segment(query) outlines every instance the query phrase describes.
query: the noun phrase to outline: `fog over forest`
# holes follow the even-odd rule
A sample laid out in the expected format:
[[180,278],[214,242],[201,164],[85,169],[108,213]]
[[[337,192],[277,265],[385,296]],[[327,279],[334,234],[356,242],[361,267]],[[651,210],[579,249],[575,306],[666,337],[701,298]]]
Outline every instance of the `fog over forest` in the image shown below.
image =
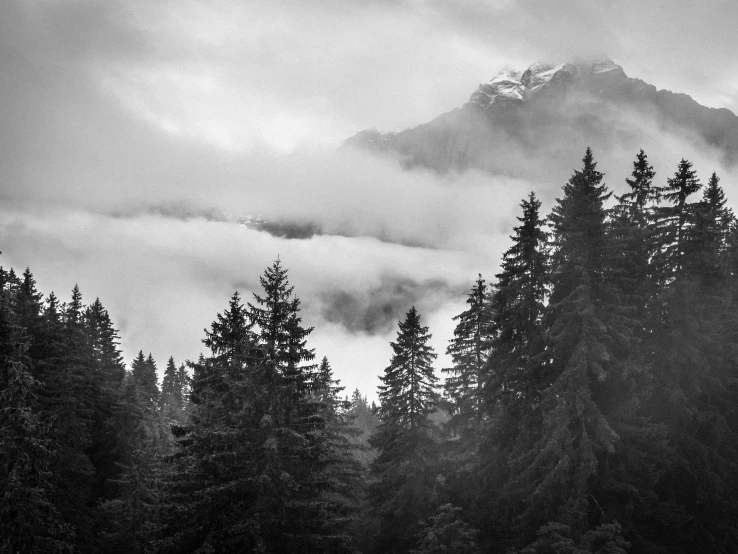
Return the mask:
[[[520,199],[534,189],[549,209],[587,144],[572,144],[570,158],[559,157],[555,174],[541,160],[517,156],[538,175],[533,181],[470,172],[438,178],[423,171],[403,172],[390,160],[336,151],[343,140],[361,129],[402,130],[425,122],[465,102],[477,86],[506,66],[523,68],[538,60],[566,61],[583,54],[605,51],[629,73],[661,87],[688,94],[708,106],[736,109],[733,61],[732,5],[717,2],[713,9],[685,5],[668,9],[658,2],[642,4],[635,24],[626,9],[580,4],[462,2],[453,7],[430,2],[369,4],[311,3],[285,8],[225,2],[214,8],[191,2],[176,9],[158,3],[128,2],[115,6],[84,2],[40,3],[7,2],[2,6],[2,153],[2,234],[5,265],[34,268],[44,289],[62,294],[78,282],[86,298],[102,297],[120,328],[124,356],[129,362],[141,347],[161,358],[193,359],[200,353],[199,333],[232,290],[255,291],[257,273],[279,255],[290,268],[319,352],[331,356],[341,379],[373,394],[377,375],[386,362],[391,325],[421,296],[433,329],[436,349],[442,352],[452,330],[447,318],[464,303],[460,295],[479,272],[491,277],[496,270]],[[713,153],[688,138],[670,136],[644,121],[631,122],[645,140],[622,141],[614,151],[595,150],[610,187],[621,191],[632,155],[643,147],[662,177],[686,154],[700,171],[726,174]],[[319,224],[326,235],[303,241],[286,241],[226,225],[220,216],[261,216],[271,220]],[[349,353],[361,344],[364,355],[359,361]],[[688,21],[694,33],[673,33]]]
[[[1,551],[124,551],[128,541],[140,552],[201,551],[434,552],[433,532],[461,552],[554,552],[556,540],[569,541],[566,552],[732,552],[738,533],[725,515],[737,513],[727,492],[736,488],[734,319],[738,184],[738,6],[726,0],[695,3],[504,0],[445,2],[430,0],[181,3],[11,0],[0,5],[0,278],[2,289],[2,397],[9,410],[2,421],[2,460],[27,460],[6,466],[0,485],[29,502],[6,507]],[[510,301],[522,293],[503,277],[527,216],[534,236],[526,264],[541,259],[532,305]],[[391,381],[404,331],[430,348],[419,367],[419,397]],[[487,327],[472,370],[463,314],[474,307],[474,289]],[[586,310],[567,312],[591,282],[598,321],[579,351],[565,329],[589,329]],[[549,79],[541,89],[490,88],[505,70],[519,80],[529,66]],[[193,523],[232,504],[234,521]],[[209,469],[203,451],[239,460]],[[473,102],[478,90],[492,90],[494,109]],[[166,516],[167,506],[198,530],[191,533]],[[208,422],[228,421],[222,444]],[[575,260],[588,248],[598,256],[592,267]],[[596,231],[579,229],[584,204]],[[418,482],[410,486],[404,466],[418,467]],[[589,359],[578,382],[572,359]],[[407,418],[394,401],[411,395]],[[232,485],[234,497],[203,493]],[[230,331],[242,346],[223,346]],[[606,253],[621,250],[636,264]]]

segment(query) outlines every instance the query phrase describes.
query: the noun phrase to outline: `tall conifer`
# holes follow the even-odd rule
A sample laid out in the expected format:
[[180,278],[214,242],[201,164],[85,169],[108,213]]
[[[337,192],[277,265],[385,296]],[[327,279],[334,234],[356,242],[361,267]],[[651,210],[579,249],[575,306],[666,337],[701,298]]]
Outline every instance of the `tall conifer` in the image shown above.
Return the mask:
[[514,459],[529,447],[542,423],[538,406],[540,392],[547,386],[543,376],[546,359],[542,319],[545,313],[544,302],[549,280],[547,237],[539,212],[541,204],[532,192],[528,199],[521,201],[522,216],[518,218],[520,225],[514,228],[513,243],[503,256],[501,272],[497,276],[498,282],[492,294],[490,305],[494,328],[491,353],[486,365],[483,398],[487,418],[474,473],[479,480],[476,487],[481,493],[482,517],[486,520],[480,527],[487,532],[493,532],[491,521],[507,527],[511,516],[510,497],[498,493],[508,474],[508,459]]
[[437,380],[432,367],[436,354],[428,343],[431,337],[427,327],[420,324],[420,316],[413,306],[400,324],[396,341],[391,343],[393,354],[389,365],[380,379],[379,395],[381,403],[379,410],[380,423],[370,442],[379,452],[372,465],[372,472],[376,480],[370,488],[370,503],[380,522],[380,534],[376,548],[382,552],[407,552],[413,543],[416,523],[427,516],[435,501],[434,446],[433,427],[428,417],[436,405],[437,395],[435,388]]
[[596,518],[589,517],[604,498],[604,492],[592,486],[607,466],[606,460],[617,452],[619,438],[612,413],[634,388],[627,359],[632,346],[632,322],[622,313],[616,288],[611,283],[611,268],[614,246],[607,229],[607,215],[604,205],[610,195],[588,147],[583,162],[583,167],[570,178],[550,217],[552,229],[552,291],[546,317],[548,347],[545,364],[541,365],[535,393],[541,397],[533,404],[541,424],[530,439],[521,442],[522,449],[509,458],[509,473],[503,490],[522,533],[518,538],[532,539],[528,532],[547,521],[565,526],[567,535],[578,543],[593,526],[611,524],[612,513],[600,510]]
[[490,351],[493,332],[491,311],[489,307],[487,285],[480,274],[467,297],[467,309],[453,318],[457,323],[453,337],[449,342],[447,353],[451,358],[454,366],[441,370],[448,375],[443,385],[446,398],[452,414],[452,424],[463,429],[471,418],[480,418],[482,414],[481,403],[481,388],[483,381],[483,369]]
[[[34,314],[25,310],[29,304],[39,301],[35,294],[27,295],[32,288],[28,287],[30,271],[26,270],[25,291],[19,286],[15,291],[10,288],[5,274],[0,275],[0,498],[0,551],[37,553],[50,552],[72,552],[72,528],[64,523],[54,503],[56,493],[50,460],[52,453],[49,448],[48,423],[40,418],[35,391],[39,383],[32,377],[28,367],[30,360],[28,354],[30,338],[19,323],[31,321]],[[27,294],[20,313],[14,313],[13,305],[19,306],[15,296]]]

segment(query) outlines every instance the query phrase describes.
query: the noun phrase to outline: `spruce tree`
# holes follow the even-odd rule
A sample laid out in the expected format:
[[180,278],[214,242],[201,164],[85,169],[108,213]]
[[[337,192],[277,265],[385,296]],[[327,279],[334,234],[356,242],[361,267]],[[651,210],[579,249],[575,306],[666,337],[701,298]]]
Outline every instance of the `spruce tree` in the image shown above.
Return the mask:
[[417,522],[425,518],[435,502],[434,450],[435,446],[433,427],[428,417],[435,407],[437,400],[435,388],[437,380],[432,367],[436,354],[428,343],[431,337],[428,328],[420,325],[420,316],[413,306],[400,324],[396,341],[391,343],[393,354],[389,365],[380,379],[379,396],[381,403],[379,410],[380,423],[369,443],[379,451],[371,467],[375,482],[370,486],[369,499],[372,510],[380,521],[380,531],[375,549],[380,552],[407,552],[414,542]]
[[82,551],[94,551],[96,538],[93,529],[95,518],[94,508],[98,491],[95,466],[89,455],[96,445],[95,408],[99,395],[99,388],[95,382],[92,350],[86,334],[82,297],[79,287],[75,285],[69,302],[62,305],[57,315],[53,306],[47,306],[48,341],[44,346],[44,355],[38,365],[43,366],[44,397],[43,414],[54,418],[54,425],[51,430],[52,445],[55,453],[53,469],[58,485],[57,507],[67,523],[73,526],[77,539],[77,548]]
[[485,412],[488,416],[479,449],[479,459],[475,461],[471,474],[478,478],[475,489],[480,491],[481,516],[485,523],[480,526],[487,533],[494,533],[491,522],[499,523],[505,532],[514,509],[510,495],[499,495],[499,489],[508,477],[508,459],[514,459],[531,446],[531,441],[540,430],[542,423],[540,411],[536,410],[541,392],[547,384],[543,376],[547,362],[542,321],[545,312],[544,301],[549,281],[547,236],[539,212],[541,204],[532,192],[521,204],[523,216],[518,218],[520,225],[514,228],[513,243],[503,256],[501,271],[490,302],[494,331],[490,356],[484,369],[485,375],[483,398]]
[[469,308],[452,319],[458,322],[454,332],[454,337],[449,342],[447,353],[451,358],[454,366],[441,370],[448,375],[443,386],[448,405],[452,414],[452,426],[463,429],[472,418],[481,418],[481,388],[483,381],[483,370],[490,351],[493,333],[492,328],[492,315],[488,303],[488,290],[481,273],[468,295],[466,302]]
[[306,436],[317,457],[313,462],[316,469],[309,484],[314,491],[308,508],[314,512],[313,522],[316,539],[313,547],[322,552],[349,552],[354,550],[351,529],[361,493],[360,480],[363,475],[362,466],[353,454],[357,449],[352,439],[358,432],[347,412],[348,405],[339,396],[344,389],[334,375],[328,359],[324,357],[319,365],[313,384],[312,399],[317,408]]
[[630,178],[626,178],[626,184],[630,187],[629,191],[618,197],[620,204],[625,207],[629,220],[637,226],[642,227],[648,224],[648,209],[650,205],[657,201],[660,195],[660,190],[652,185],[655,174],[653,166],[649,162],[646,153],[641,149],[637,155],[636,159],[633,163],[633,170]]
[[[613,254],[617,249],[608,230],[608,219],[604,204],[610,196],[594,161],[591,150],[587,148],[582,168],[570,178],[549,219],[552,227],[552,290],[546,317],[546,358],[538,370],[533,408],[538,425],[531,428],[533,435],[521,441],[508,458],[509,471],[502,490],[511,518],[520,545],[532,540],[531,531],[548,522],[564,526],[574,544],[582,542],[590,529],[601,524],[610,524],[615,516],[604,499],[611,499],[614,485],[634,486],[616,461],[622,436],[617,432],[627,426],[638,428],[641,437],[649,430],[626,404],[637,387],[636,370],[630,363],[629,356],[634,346],[633,331],[635,325],[621,305],[617,288],[612,281]],[[626,416],[619,412],[626,407]]]
[[[0,498],[0,550],[4,552],[72,552],[73,529],[64,523],[54,503],[56,493],[50,460],[53,454],[49,447],[48,422],[40,418],[35,391],[39,385],[28,369],[31,360],[28,354],[30,339],[20,321],[27,323],[37,315],[25,310],[30,303],[40,309],[34,289],[29,286],[30,271],[26,270],[24,286],[13,290],[9,287],[8,276],[0,268]],[[25,294],[26,298],[19,313],[14,312],[13,305],[18,306],[18,296]]]
[[485,392],[489,397],[487,405],[492,407],[495,398],[501,395],[513,400],[533,402],[536,398],[529,398],[541,384],[536,381],[535,370],[542,362],[540,355],[544,348],[541,322],[544,312],[544,300],[547,292],[549,264],[547,246],[547,235],[543,228],[543,221],[539,214],[541,202],[531,193],[528,199],[522,201],[523,216],[518,218],[521,225],[514,228],[513,244],[503,255],[501,273],[496,275],[498,282],[492,295],[491,306],[495,334],[491,344],[492,354],[485,370],[486,376]]
[[651,265],[651,261],[656,252],[654,240],[654,214],[661,199],[661,189],[652,185],[655,172],[650,164],[644,151],[640,150],[634,162],[631,177],[625,179],[630,191],[616,198],[620,202],[612,209],[610,235],[619,246],[613,260],[612,269],[612,280],[618,286],[625,301],[633,307],[634,317],[642,321],[642,328],[637,331],[640,338],[647,338],[651,323],[647,309],[654,293],[655,281]]
[[119,473],[114,480],[117,489],[115,497],[99,504],[102,515],[101,533],[106,551],[117,553],[143,553],[152,551],[152,544],[159,530],[158,517],[162,467],[161,459],[158,455],[160,448],[158,444],[160,431],[157,420],[152,413],[148,400],[144,398],[132,375],[128,374],[121,385],[119,397],[111,421],[116,431],[116,442]]
[[716,175],[711,179],[701,202],[686,202],[701,187],[689,161],[682,160],[674,177],[669,180],[671,206],[662,208],[661,233],[661,253],[658,268],[663,276],[658,291],[660,313],[653,334],[654,401],[649,405],[651,417],[665,425],[674,451],[664,472],[655,489],[659,496],[670,501],[661,540],[672,548],[685,552],[711,551],[730,552],[738,548],[738,532],[732,523],[738,516],[737,490],[738,474],[734,460],[738,457],[736,429],[725,416],[732,411],[735,401],[730,392],[734,363],[730,318],[722,308],[730,294],[724,283],[729,274],[722,257],[728,243],[730,212],[726,210],[724,196]]
[[693,232],[696,221],[697,205],[687,202],[689,197],[700,190],[701,184],[691,162],[682,158],[674,175],[667,180],[667,185],[660,191],[661,197],[672,205],[658,207],[655,212],[653,227],[656,248],[653,260],[654,271],[658,284],[662,286],[667,285],[677,278],[684,269],[684,256],[691,256],[689,250],[694,248],[693,237]]
[[[179,440],[179,451],[173,458],[176,470],[169,487],[171,504],[167,511],[165,534],[173,536],[171,541],[163,540],[161,546],[164,551],[200,551],[341,552],[350,551],[346,529],[349,519],[339,498],[348,492],[341,489],[347,467],[339,462],[345,458],[327,413],[335,384],[329,370],[321,375],[329,381],[315,380],[313,389],[296,399],[293,380],[286,370],[298,357],[289,357],[288,332],[271,342],[254,332],[249,314],[236,292],[230,301],[228,310],[218,315],[203,341],[212,354],[193,364],[191,425],[174,428]],[[283,329],[288,323],[274,318],[272,329]],[[294,317],[288,312],[282,312],[283,317]]]
[[36,282],[29,268],[26,268],[23,274],[21,282],[18,287],[17,292],[13,297],[13,309],[18,325],[25,329],[25,333],[29,335],[29,348],[28,355],[32,359],[38,356],[37,348],[39,343],[40,333],[42,333],[42,300],[43,296],[36,288]]
[[107,390],[117,390],[122,382],[125,375],[125,366],[119,347],[119,340],[118,331],[114,328],[108,312],[98,299],[84,311],[88,335],[91,345],[99,381]]
[[256,326],[255,333],[265,352],[265,361],[273,366],[282,377],[281,383],[284,424],[304,431],[311,409],[304,401],[309,390],[316,368],[315,364],[309,364],[315,357],[314,350],[307,348],[306,339],[314,328],[302,326],[299,299],[293,296],[294,288],[289,283],[287,272],[282,266],[280,260],[276,260],[260,277],[263,295],[254,293],[254,304],[248,303],[250,324]]
[[183,402],[182,395],[182,391],[178,383],[177,367],[172,356],[170,356],[162,379],[161,394],[160,398],[162,409],[166,406],[172,406],[181,408]]
[[477,544],[476,537],[478,533],[459,517],[461,509],[450,504],[446,504],[439,507],[437,512],[428,523],[422,522],[418,537],[419,547],[410,551],[410,554],[443,554],[447,553],[462,554],[479,554],[480,550]]
[[158,378],[156,364],[150,352],[146,358],[141,350],[131,364],[131,369],[134,380],[141,391],[142,396],[152,407],[158,404],[160,393],[158,386]]
[[165,538],[159,546],[163,552],[223,551],[234,550],[248,551],[275,550],[274,541],[284,525],[272,526],[273,518],[279,516],[273,510],[289,491],[289,485],[280,479],[279,465],[272,467],[272,462],[276,461],[278,440],[275,436],[271,407],[276,374],[270,366],[260,361],[261,356],[238,294],[233,294],[227,310],[217,316],[203,341],[213,354],[207,358],[202,355],[197,363],[189,363],[194,371],[191,396],[193,407],[190,425],[173,428],[180,448],[173,458],[175,473],[167,487],[169,505],[165,519]]
[[108,312],[98,297],[92,305],[86,307],[84,311],[84,326],[90,354],[91,373],[94,384],[93,422],[91,431],[92,445],[88,454],[95,468],[95,495],[100,498],[110,498],[114,495],[115,485],[109,481],[119,474],[118,464],[119,460],[112,454],[115,450],[116,430],[112,425],[113,414],[123,378],[125,374],[125,365],[119,348],[118,333],[114,328]]
[[321,497],[326,493],[323,477],[326,465],[327,450],[333,448],[330,443],[323,440],[329,431],[326,411],[322,411],[322,403],[315,401],[316,390],[326,385],[321,380],[321,375],[313,361],[315,356],[314,351],[307,346],[307,339],[314,328],[303,326],[300,314],[300,302],[288,280],[287,270],[282,267],[280,260],[276,260],[259,279],[264,292],[260,294],[254,293],[254,303],[249,305],[250,324],[254,325],[258,343],[264,351],[264,361],[276,370],[278,377],[275,390],[278,409],[273,413],[275,429],[280,429],[282,456],[281,465],[294,481],[295,492],[284,507],[293,524],[284,532],[286,540],[292,541],[294,548],[324,548],[330,533],[340,533],[345,523],[329,514]]
[[290,350],[290,335],[288,324],[294,308],[292,295],[295,288],[289,285],[286,269],[282,268],[280,260],[276,260],[259,278],[263,291],[263,296],[254,293],[255,304],[248,303],[250,323],[257,326],[259,339],[264,346],[266,359],[285,375],[289,370],[289,366],[294,363]]
[[727,276],[727,268],[724,260],[734,216],[732,210],[728,207],[724,192],[720,184],[720,178],[713,172],[703,192],[702,202],[696,207],[694,237],[694,249],[696,256],[696,271],[700,276],[700,285],[706,289],[719,289]]

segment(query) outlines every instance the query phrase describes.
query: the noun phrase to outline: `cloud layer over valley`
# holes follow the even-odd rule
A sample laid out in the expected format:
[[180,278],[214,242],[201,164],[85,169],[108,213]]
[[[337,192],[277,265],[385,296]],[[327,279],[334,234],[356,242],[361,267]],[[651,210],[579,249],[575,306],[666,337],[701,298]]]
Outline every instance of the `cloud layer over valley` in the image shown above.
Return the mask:
[[[511,146],[504,159],[522,167],[517,177],[479,171],[438,175],[423,169],[405,171],[397,160],[337,147],[343,139],[364,128],[405,129],[463,104],[479,83],[506,65],[526,66],[542,56],[574,56],[584,50],[607,51],[630,75],[689,94],[714,107],[738,108],[737,72],[725,70],[737,45],[724,20],[736,15],[733,3],[713,3],[723,18],[683,5],[666,15],[660,2],[647,3],[634,29],[625,26],[627,10],[584,2],[574,18],[557,17],[560,2],[479,2],[393,1],[381,2],[171,3],[129,1],[122,4],[41,0],[0,4],[0,264],[21,270],[30,265],[43,292],[55,291],[63,300],[76,282],[88,303],[98,295],[120,329],[127,362],[142,348],[163,366],[170,353],[178,362],[199,355],[203,332],[236,289],[249,301],[262,271],[279,255],[302,302],[304,324],[316,326],[309,344],[328,356],[343,382],[373,396],[376,379],[388,362],[398,320],[414,303],[430,327],[438,353],[443,352],[469,287],[479,271],[490,281],[515,224],[520,200],[534,189],[548,210],[588,145],[567,129],[562,131],[562,148],[530,153]],[[609,139],[593,146],[609,186],[620,194],[638,148],[646,149],[662,183],[683,156],[692,160],[704,181],[716,169],[735,207],[737,172],[721,166],[719,153],[691,134],[671,132],[637,114],[605,111]],[[715,24],[715,54],[700,56],[688,49]],[[681,22],[687,16],[698,29],[682,44],[666,38]],[[649,21],[654,23],[644,45],[633,38]],[[578,46],[564,38],[583,28]],[[248,218],[267,220],[266,226],[242,224]]]

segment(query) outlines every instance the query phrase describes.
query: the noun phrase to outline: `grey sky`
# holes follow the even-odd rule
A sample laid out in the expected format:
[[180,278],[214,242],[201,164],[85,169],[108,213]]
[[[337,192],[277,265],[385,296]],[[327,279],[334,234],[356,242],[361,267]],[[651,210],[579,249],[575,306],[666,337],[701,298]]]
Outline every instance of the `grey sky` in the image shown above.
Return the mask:
[[[661,88],[687,93],[705,105],[738,110],[738,2],[726,1],[474,1],[470,0],[205,2],[9,1],[0,3],[0,243],[3,266],[32,267],[45,293],[53,289],[63,298],[77,281],[89,302],[99,295],[122,331],[127,360],[140,348],[153,352],[161,366],[171,353],[179,360],[198,354],[203,331],[236,287],[248,298],[265,266],[280,254],[303,301],[306,324],[317,326],[313,346],[331,359],[343,381],[372,395],[375,379],[388,362],[393,329],[378,325],[369,335],[334,317],[339,308],[358,313],[382,308],[382,292],[400,290],[403,299],[418,301],[440,352],[450,336],[451,318],[463,305],[463,292],[479,271],[491,278],[511,230],[519,199],[534,187],[550,202],[561,183],[525,183],[473,173],[441,179],[422,172],[405,173],[386,160],[332,152],[343,139],[368,126],[394,131],[419,124],[464,103],[475,88],[505,66],[524,67],[537,60],[557,61],[592,52],[605,52],[629,73]],[[319,222],[329,231],[348,236],[326,236],[291,242],[221,222],[153,216],[150,207],[174,204]],[[612,184],[620,183],[627,167],[606,167]]]

